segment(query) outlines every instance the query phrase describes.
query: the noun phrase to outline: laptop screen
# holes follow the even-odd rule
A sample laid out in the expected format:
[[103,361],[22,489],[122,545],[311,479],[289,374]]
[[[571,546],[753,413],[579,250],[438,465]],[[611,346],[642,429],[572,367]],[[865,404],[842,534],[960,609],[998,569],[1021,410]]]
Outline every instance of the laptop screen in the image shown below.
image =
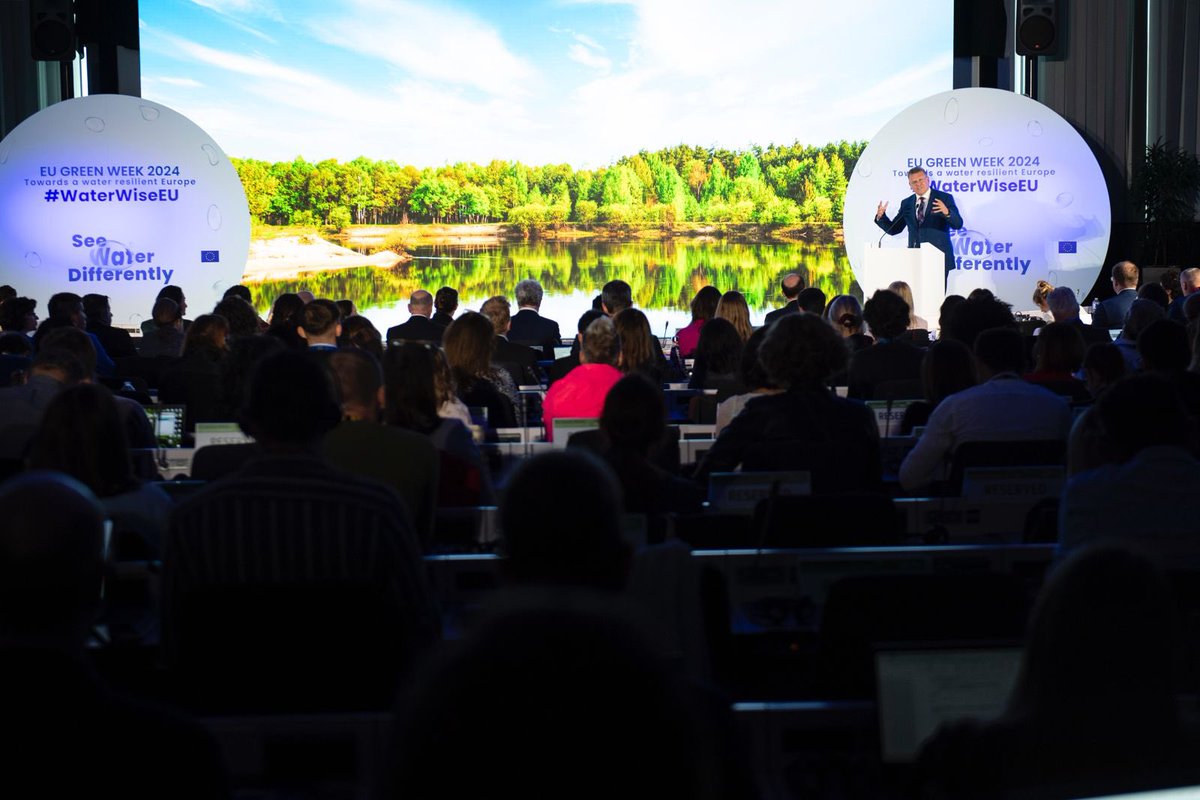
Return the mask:
[[942,723],[968,718],[984,720],[997,718],[1004,711],[1016,681],[1021,659],[1021,647],[1015,644],[939,644],[935,646],[881,646],[876,652],[876,672],[882,758],[887,763],[905,763],[913,761],[924,743]]
[[181,447],[183,443],[185,406],[181,405],[149,405],[144,408],[155,436],[155,440],[158,447]]

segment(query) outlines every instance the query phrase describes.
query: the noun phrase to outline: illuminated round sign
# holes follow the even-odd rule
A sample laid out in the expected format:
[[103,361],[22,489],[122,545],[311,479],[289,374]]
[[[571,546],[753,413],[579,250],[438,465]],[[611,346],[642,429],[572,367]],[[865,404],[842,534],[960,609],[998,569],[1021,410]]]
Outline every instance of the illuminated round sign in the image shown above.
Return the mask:
[[[1039,279],[1073,289],[1080,298],[1091,289],[1107,251],[1111,227],[1109,195],[1101,170],[1088,145],[1069,123],[1046,106],[1021,95],[993,89],[971,88],[942,93],[921,100],[894,117],[871,141],[854,168],[845,199],[844,233],[847,252],[855,273],[861,277],[868,248],[908,246],[907,234],[888,236],[874,223],[877,204],[888,201],[887,214],[895,215],[903,199],[912,195],[906,173],[913,167],[924,167],[933,188],[953,195],[964,226],[950,235],[954,265],[947,278],[947,293],[966,295],[976,287],[988,288],[1019,311],[1033,308],[1031,296]],[[863,287],[868,294],[876,287]]]
[[250,226],[245,194],[235,169],[218,145],[189,119],[159,104],[125,95],[94,95],[57,103],[26,119],[0,143],[0,281],[42,304],[57,292],[108,294],[116,324],[135,323],[149,316],[156,295],[164,285],[178,285],[183,289],[193,314],[210,309],[228,287],[241,279],[248,253]]

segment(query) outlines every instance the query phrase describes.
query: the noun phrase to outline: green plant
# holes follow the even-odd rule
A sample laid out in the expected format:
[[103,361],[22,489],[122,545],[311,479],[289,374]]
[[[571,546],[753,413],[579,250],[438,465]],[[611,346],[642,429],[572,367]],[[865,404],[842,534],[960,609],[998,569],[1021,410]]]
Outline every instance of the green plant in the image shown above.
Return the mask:
[[1143,163],[1136,172],[1132,188],[1136,208],[1142,212],[1146,223],[1147,251],[1152,263],[1165,263],[1168,234],[1182,224],[1193,222],[1195,216],[1197,196],[1200,192],[1200,158],[1178,147],[1166,144],[1161,139],[1146,147]]

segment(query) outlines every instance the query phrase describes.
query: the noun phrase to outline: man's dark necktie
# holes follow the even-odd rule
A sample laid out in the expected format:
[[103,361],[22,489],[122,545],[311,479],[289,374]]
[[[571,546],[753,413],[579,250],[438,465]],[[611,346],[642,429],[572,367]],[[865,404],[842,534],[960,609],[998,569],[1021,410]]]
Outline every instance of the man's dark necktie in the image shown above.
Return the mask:
[[923,222],[925,217],[924,204],[924,198],[920,197],[918,199],[916,214],[916,218],[919,224]]

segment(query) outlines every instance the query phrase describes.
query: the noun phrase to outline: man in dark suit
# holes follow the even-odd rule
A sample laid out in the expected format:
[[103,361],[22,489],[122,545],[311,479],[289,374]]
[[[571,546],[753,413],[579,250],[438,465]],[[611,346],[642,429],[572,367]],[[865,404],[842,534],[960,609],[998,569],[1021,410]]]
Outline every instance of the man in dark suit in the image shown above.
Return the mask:
[[434,298],[434,307],[435,311],[432,317],[432,322],[447,328],[453,320],[453,316],[458,307],[459,293],[454,288],[444,286],[439,289]]
[[519,282],[515,289],[518,313],[511,318],[511,325],[508,335],[509,341],[533,347],[541,347],[543,359],[550,360],[554,358],[554,347],[561,343],[561,335],[558,323],[539,314],[540,307],[543,297],[543,289],[536,280],[527,279]]
[[880,201],[875,218],[876,224],[890,236],[908,228],[908,247],[917,248],[923,242],[929,242],[944,253],[946,275],[955,265],[949,230],[963,228],[963,221],[951,194],[930,188],[929,177],[922,167],[914,167],[908,171],[908,183],[914,194],[901,202],[900,209],[894,221],[886,215],[887,201]]
[[1104,329],[1114,329],[1123,327],[1126,314],[1137,297],[1137,286],[1139,278],[1139,269],[1132,261],[1122,261],[1113,266],[1111,273],[1111,282],[1115,296],[1101,301],[1092,314],[1092,325]]
[[426,290],[418,289],[412,294],[408,308],[411,315],[410,319],[404,323],[388,328],[386,341],[390,343],[399,340],[441,342],[445,328],[433,322],[430,318],[433,311],[433,296]]
[[798,303],[798,295],[805,288],[803,278],[797,272],[789,272],[782,278],[781,285],[782,294],[789,302],[783,307],[765,314],[764,323],[768,325],[785,315],[795,313],[801,310]]
[[496,296],[486,300],[479,312],[491,321],[495,335],[494,354],[494,363],[508,372],[516,386],[541,384],[541,380],[537,364],[540,352],[524,345],[514,343],[507,338],[510,331],[511,322],[509,301],[504,297]]

